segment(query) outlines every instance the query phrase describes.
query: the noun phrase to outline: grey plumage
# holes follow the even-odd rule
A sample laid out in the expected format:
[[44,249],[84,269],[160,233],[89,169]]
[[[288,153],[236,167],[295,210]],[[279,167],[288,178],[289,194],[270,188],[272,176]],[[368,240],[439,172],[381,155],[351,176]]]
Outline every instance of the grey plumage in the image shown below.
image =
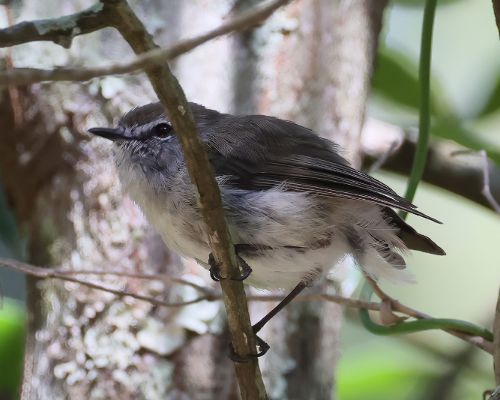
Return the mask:
[[[349,166],[334,143],[316,135],[310,130],[292,122],[261,115],[239,116],[224,114],[190,103],[201,136],[221,189],[223,203],[232,237],[240,254],[254,270],[247,282],[261,288],[292,288],[300,281],[310,281],[316,279],[347,254],[352,254],[368,274],[393,280],[405,279],[403,254],[407,248],[435,254],[444,254],[443,250],[427,237],[420,234],[399,218],[392,208],[400,209],[436,222],[378,180]],[[160,104],[154,103],[133,110],[125,115],[114,130],[95,128],[91,132],[115,140],[115,158],[123,187],[138,204],[169,246],[183,255],[197,259],[203,266],[207,263],[209,251],[198,202],[187,172],[179,142]]]

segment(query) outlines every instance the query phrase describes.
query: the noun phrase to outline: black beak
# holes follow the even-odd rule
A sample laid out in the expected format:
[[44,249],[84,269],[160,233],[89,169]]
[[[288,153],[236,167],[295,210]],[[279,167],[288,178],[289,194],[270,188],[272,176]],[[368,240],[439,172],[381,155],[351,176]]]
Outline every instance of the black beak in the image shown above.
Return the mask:
[[89,132],[93,134],[113,141],[115,140],[124,139],[128,139],[125,135],[123,130],[120,128],[111,128],[98,127],[94,128],[88,129]]

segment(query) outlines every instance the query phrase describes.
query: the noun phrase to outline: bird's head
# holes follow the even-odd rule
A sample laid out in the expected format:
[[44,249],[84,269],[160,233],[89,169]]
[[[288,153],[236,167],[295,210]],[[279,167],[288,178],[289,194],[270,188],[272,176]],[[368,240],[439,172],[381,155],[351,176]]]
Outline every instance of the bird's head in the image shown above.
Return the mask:
[[[169,118],[165,113],[161,103],[152,103],[133,109],[125,114],[119,121],[116,127],[98,127],[89,129],[90,133],[112,141],[114,143],[115,159],[118,167],[126,170],[143,171],[145,179],[155,179],[168,177],[183,165],[183,156],[178,138]],[[194,103],[189,103],[192,112],[199,131],[202,137],[213,129],[224,115]]]

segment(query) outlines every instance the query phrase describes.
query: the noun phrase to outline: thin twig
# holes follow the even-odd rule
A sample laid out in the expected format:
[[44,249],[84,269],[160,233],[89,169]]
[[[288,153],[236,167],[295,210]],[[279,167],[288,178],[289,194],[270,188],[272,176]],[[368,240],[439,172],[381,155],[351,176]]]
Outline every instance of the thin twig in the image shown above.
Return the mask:
[[132,278],[144,280],[149,280],[173,283],[189,286],[206,296],[212,296],[213,294],[212,290],[185,279],[173,277],[163,274],[146,274],[132,273],[124,271],[114,271],[92,270],[72,270],[64,268],[59,269],[54,269],[58,274],[65,275],[87,275],[110,276],[114,276]]
[[491,191],[490,184],[489,162],[487,154],[485,150],[480,150],[479,153],[482,158],[483,170],[483,187],[481,192],[491,206],[496,212],[500,214],[500,205],[493,196]]
[[[390,302],[393,311],[399,312],[419,320],[433,320],[434,318],[427,314],[421,312],[405,305],[393,298],[383,291],[373,279],[368,278],[367,281],[373,290],[382,301]],[[491,354],[493,354],[493,343],[485,339],[485,338],[456,330],[452,330],[440,327],[441,329],[450,334],[474,345]],[[404,323],[400,325],[404,326]]]
[[395,141],[392,141],[388,149],[382,153],[370,167],[368,170],[368,174],[372,174],[376,172],[382,167],[398,146],[400,142],[397,140],[393,140]]
[[[161,306],[168,307],[178,307],[204,301],[218,301],[222,300],[222,294],[215,292],[210,288],[195,284],[185,279],[171,277],[167,275],[153,274],[141,274],[118,271],[76,270],[71,270],[59,268],[46,268],[32,265],[15,260],[0,258],[0,267],[4,267],[36,277],[40,279],[55,279],[77,283],[95,289],[111,293],[121,297],[127,296]],[[165,282],[169,282],[192,287],[203,294],[192,300],[175,303],[170,303],[148,296],[140,295],[124,290],[115,289],[74,277],[76,275],[88,275],[113,276]],[[324,294],[300,295],[296,301],[306,302],[315,301],[326,301],[344,305],[355,308],[363,308],[375,311],[380,311],[380,304],[373,302],[367,302],[357,299],[348,298],[338,295]],[[251,295],[247,297],[248,301],[269,302],[280,302],[285,297],[282,295],[270,295]]]
[[17,261],[0,258],[0,265],[41,279],[54,279],[77,283],[91,288],[111,293],[121,297],[131,297],[140,300],[146,301],[153,304],[166,307],[177,307],[184,306],[207,300],[211,300],[210,296],[204,295],[188,301],[176,302],[166,302],[152,297],[112,288],[99,284],[76,278],[66,273],[62,273],[56,269],[39,267]]
[[493,357],[494,355],[494,368],[496,384],[500,387],[500,289],[499,289],[493,326],[494,342]]
[[[204,295],[199,301],[207,300],[221,300],[220,294],[214,293],[212,289],[194,283],[188,280],[169,276],[162,274],[144,274],[132,273],[121,271],[78,270],[70,270],[69,269],[52,269],[58,273],[65,276],[72,275],[89,275],[112,276],[124,277],[165,282],[175,283],[192,287]],[[328,294],[316,294],[312,295],[303,295],[298,298],[298,301],[319,301],[323,300],[340,304],[355,308],[363,308],[376,311],[380,311],[380,304],[373,302],[366,302],[361,300],[343,297],[343,296]],[[274,301],[279,302],[285,297],[281,295],[250,295],[246,297],[248,301]],[[0,264],[5,261],[0,258]]]
[[[143,53],[129,62],[115,63],[106,66],[98,67],[73,68],[65,67],[53,69],[18,68],[0,73],[0,85],[23,85],[46,81],[83,81],[102,76],[130,73],[149,69],[162,64],[192,50],[200,45],[220,36],[237,31],[249,29],[269,17],[277,9],[291,0],[271,0],[241,14],[222,24],[218,27],[198,36],[181,41],[174,45],[164,49],[156,48]],[[17,30],[15,26],[0,31],[0,37],[8,35],[4,32],[10,29],[12,36]],[[6,38],[1,42],[4,46],[12,44],[14,39],[10,41]],[[81,13],[63,18],[80,17]],[[39,21],[30,22],[36,25]],[[94,18],[98,18],[100,14],[96,14]]]
[[477,154],[481,157],[482,171],[482,178],[483,180],[481,193],[491,207],[494,211],[500,214],[500,205],[493,195],[491,191],[490,180],[490,167],[489,158],[487,153],[484,149],[479,151],[472,150],[468,149],[458,150],[451,153],[451,156],[454,157],[458,155],[469,154]]

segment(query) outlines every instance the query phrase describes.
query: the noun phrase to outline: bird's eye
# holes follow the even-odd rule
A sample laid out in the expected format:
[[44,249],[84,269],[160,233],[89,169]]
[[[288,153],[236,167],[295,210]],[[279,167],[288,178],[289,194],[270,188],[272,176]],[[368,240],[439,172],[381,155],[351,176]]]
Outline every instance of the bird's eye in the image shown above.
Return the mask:
[[159,138],[166,138],[171,135],[172,129],[171,125],[166,123],[160,123],[153,128],[153,135]]

